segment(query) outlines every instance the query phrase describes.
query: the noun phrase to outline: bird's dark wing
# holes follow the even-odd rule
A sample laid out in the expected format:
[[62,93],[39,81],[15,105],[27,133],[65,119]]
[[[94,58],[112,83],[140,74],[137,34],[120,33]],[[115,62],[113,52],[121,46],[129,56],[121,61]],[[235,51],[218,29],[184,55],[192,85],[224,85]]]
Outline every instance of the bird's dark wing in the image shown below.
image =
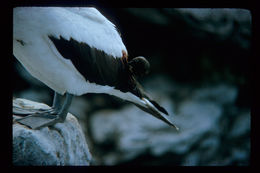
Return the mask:
[[139,97],[141,97],[141,94],[136,87],[131,74],[130,73],[128,65],[125,59],[120,57],[116,58],[112,56],[107,54],[103,51],[97,49],[93,47],[91,47],[86,43],[79,42],[72,38],[69,40],[64,39],[61,35],[59,39],[50,35],[49,38],[54,44],[58,51],[62,56],[63,58],[71,60],[75,67],[87,81],[101,85],[107,85],[115,88],[123,92],[130,92]]
[[145,98],[151,102],[157,109],[167,115],[168,115],[167,111],[156,102],[145,92],[140,84],[136,80],[132,73],[130,72],[127,60],[126,58],[120,57],[116,58],[112,56],[105,53],[105,52],[89,46],[88,44],[76,41],[72,38],[69,40],[64,39],[63,37],[57,38],[53,36],[49,36],[50,40],[52,41],[59,52],[63,58],[71,60],[71,61],[75,67],[81,74],[85,79],[92,83],[95,83],[101,85],[107,85],[119,90],[123,92],[129,92],[140,98],[140,99]]

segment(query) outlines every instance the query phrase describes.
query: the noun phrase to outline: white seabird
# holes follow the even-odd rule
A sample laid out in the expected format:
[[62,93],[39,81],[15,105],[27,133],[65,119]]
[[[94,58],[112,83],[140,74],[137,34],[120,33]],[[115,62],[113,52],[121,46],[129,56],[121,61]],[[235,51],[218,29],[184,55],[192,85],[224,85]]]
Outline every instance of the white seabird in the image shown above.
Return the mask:
[[[95,8],[71,8],[49,7],[18,7],[13,9],[13,54],[18,60],[29,72],[33,76],[41,81],[56,92],[51,110],[42,110],[14,111],[14,114],[30,114],[16,121],[34,129],[52,125],[58,122],[63,122],[66,118],[70,104],[74,95],[78,96],[88,93],[104,93],[118,97],[134,104],[143,110],[171,125],[177,128],[171,121],[167,111],[149,97],[143,90],[140,84],[136,81],[136,77],[147,74],[150,66],[148,61],[143,57],[138,57],[128,60],[128,55],[127,50],[114,24],[107,19]],[[61,105],[61,99],[63,95],[67,95],[65,101]]]

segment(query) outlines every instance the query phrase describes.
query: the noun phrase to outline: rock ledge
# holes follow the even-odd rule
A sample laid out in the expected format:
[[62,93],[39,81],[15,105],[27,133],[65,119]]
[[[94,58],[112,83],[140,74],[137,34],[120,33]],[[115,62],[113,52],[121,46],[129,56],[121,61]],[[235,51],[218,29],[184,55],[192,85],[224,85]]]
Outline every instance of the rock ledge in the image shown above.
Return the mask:
[[[69,113],[64,123],[58,123],[53,126],[49,127],[45,127],[39,130],[33,130],[25,126],[18,123],[13,123],[13,164],[16,165],[89,165],[91,160],[91,155],[88,148],[85,137],[79,124],[77,120],[73,115]],[[24,99],[14,99],[12,104],[30,106],[34,108],[46,108],[47,105],[40,103],[35,102]]]

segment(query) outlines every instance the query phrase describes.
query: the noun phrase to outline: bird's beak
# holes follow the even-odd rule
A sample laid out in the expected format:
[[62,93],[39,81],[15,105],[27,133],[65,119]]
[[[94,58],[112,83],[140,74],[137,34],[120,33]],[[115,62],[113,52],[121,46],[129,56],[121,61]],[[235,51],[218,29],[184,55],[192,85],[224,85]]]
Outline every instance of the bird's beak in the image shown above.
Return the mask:
[[[143,98],[142,97],[143,104],[134,104],[141,109],[146,112],[163,121],[169,125],[175,127],[177,131],[178,130],[180,129],[175,125],[174,125],[170,119],[168,114],[165,110],[164,108],[160,107],[156,102],[152,101],[147,100],[149,99]],[[159,109],[163,109],[163,112],[158,109],[157,107],[159,107],[161,108]],[[163,113],[164,112],[166,113]]]

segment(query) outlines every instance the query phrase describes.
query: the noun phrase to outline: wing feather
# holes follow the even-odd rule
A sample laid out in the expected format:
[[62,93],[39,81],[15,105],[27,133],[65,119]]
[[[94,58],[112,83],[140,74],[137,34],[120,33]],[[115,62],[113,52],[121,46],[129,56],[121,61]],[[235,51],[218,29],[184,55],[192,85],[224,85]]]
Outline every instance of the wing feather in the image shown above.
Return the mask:
[[75,67],[86,80],[92,83],[111,86],[124,92],[132,91],[133,85],[131,85],[131,74],[129,73],[129,69],[127,65],[119,58],[113,58],[112,55],[109,55],[104,52],[94,48],[92,48],[87,44],[78,42],[72,38],[67,40],[61,36],[58,38],[50,35],[49,38],[52,41],[56,48],[63,58],[71,60],[72,63]]

